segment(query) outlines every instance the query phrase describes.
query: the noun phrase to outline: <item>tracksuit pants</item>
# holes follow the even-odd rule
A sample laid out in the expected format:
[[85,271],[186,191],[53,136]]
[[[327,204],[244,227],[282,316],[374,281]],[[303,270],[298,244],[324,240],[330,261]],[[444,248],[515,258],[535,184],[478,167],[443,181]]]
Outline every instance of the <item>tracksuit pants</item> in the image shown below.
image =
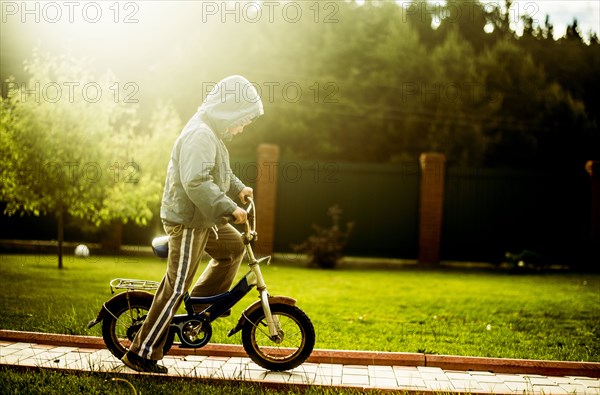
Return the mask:
[[189,290],[195,276],[204,251],[211,257],[210,262],[194,286],[190,294],[195,297],[215,295],[229,290],[234,280],[244,255],[245,250],[238,231],[232,226],[228,224],[218,228],[217,235],[211,228],[203,229],[186,228],[182,225],[171,226],[165,225],[166,232],[170,236],[168,262],[166,273],[160,284],[148,313],[147,317],[137,334],[131,346],[130,351],[146,359],[159,360],[163,358],[163,349],[168,333],[170,321],[177,311],[185,294]]

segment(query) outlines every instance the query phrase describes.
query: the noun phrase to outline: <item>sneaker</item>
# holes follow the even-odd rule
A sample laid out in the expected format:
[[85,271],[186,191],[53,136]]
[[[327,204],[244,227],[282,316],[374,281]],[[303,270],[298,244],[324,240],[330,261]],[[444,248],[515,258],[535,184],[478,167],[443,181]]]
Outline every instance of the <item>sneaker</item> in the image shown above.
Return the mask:
[[156,373],[166,374],[169,370],[164,366],[158,365],[157,361],[152,360],[143,358],[132,352],[128,352],[123,356],[122,361],[125,365],[134,370],[139,372]]

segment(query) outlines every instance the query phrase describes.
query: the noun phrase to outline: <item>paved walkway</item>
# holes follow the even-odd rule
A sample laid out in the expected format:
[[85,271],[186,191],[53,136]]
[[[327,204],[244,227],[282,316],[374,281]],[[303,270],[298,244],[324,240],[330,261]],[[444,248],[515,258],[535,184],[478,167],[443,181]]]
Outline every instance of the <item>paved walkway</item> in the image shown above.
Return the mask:
[[[306,363],[289,372],[268,372],[252,362],[249,358],[239,357],[188,355],[168,355],[162,362],[168,367],[170,376],[216,380],[235,380],[268,383],[272,385],[287,384],[310,386],[329,386],[355,388],[363,390],[374,389],[411,391],[421,393],[435,392],[505,394],[589,394],[600,395],[600,379],[587,377],[571,376],[554,377],[535,374],[496,374],[484,371],[461,371],[445,370],[437,367],[411,366],[351,365],[324,363]],[[58,346],[54,345],[24,342],[0,341],[0,365],[10,365],[22,367],[43,368],[98,372],[112,372],[120,374],[138,374],[125,366],[106,349]]]

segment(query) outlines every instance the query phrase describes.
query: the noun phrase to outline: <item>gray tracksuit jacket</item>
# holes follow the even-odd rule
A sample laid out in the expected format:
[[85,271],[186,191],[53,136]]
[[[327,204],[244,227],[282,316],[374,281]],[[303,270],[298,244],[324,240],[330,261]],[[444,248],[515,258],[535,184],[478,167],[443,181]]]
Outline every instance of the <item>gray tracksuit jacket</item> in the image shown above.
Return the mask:
[[254,119],[264,113],[261,100],[254,86],[242,76],[230,76],[221,81],[213,88],[195,114],[183,129],[174,146],[168,167],[160,214],[163,222],[183,225],[190,228],[207,228],[219,223],[221,218],[232,213],[237,206],[233,200],[245,186],[234,174],[230,168],[229,154],[224,142],[233,138],[228,132],[228,128],[237,126]]

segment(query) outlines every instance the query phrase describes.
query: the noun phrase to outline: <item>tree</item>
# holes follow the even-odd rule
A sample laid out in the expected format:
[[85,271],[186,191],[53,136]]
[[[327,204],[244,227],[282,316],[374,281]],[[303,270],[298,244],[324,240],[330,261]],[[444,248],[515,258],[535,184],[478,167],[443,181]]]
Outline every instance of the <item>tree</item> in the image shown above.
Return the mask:
[[[572,165],[577,155],[575,146],[581,141],[577,133],[586,121],[585,108],[583,103],[575,99],[557,83],[549,81],[543,69],[535,63],[532,56],[518,46],[516,42],[506,41],[499,41],[495,46],[484,53],[480,59],[478,66],[485,75],[485,85],[491,92],[495,92],[496,102],[498,107],[486,128],[486,133],[492,141],[486,159],[491,165],[507,165],[521,167],[531,167],[542,163],[546,166],[560,166],[564,168],[566,159]],[[565,140],[566,133],[572,134]]]
[[64,220],[67,215],[91,222],[98,226],[115,222],[132,220],[140,224],[146,223],[153,215],[151,208],[159,201],[162,184],[155,174],[145,171],[135,156],[144,144],[144,136],[136,136],[135,129],[139,123],[135,108],[117,95],[122,88],[114,76],[109,73],[96,77],[89,62],[68,56],[54,57],[35,52],[31,61],[25,65],[31,77],[27,83],[18,84],[13,80],[7,81],[11,91],[1,102],[0,150],[3,165],[0,182],[2,186],[1,199],[7,203],[5,215],[30,214],[37,216],[44,214],[54,214],[57,220],[58,268],[63,268]]
[[476,52],[480,52],[486,44],[489,44],[490,38],[484,32],[484,28],[489,21],[498,17],[496,8],[489,12],[481,3],[468,0],[448,0],[443,8],[444,17],[441,20],[437,33],[444,38],[449,36],[447,35],[453,33],[458,33],[463,40],[467,40],[475,50]]
[[443,44],[433,50],[431,56],[432,70],[429,90],[435,94],[424,95],[427,99],[424,105],[426,112],[430,115],[429,125],[423,139],[425,144],[420,152],[432,151],[445,153],[450,163],[481,163],[489,141],[484,134],[487,119],[494,114],[496,107],[492,96],[486,88],[484,76],[477,66],[475,51],[468,41],[462,40],[457,31],[449,33]]

